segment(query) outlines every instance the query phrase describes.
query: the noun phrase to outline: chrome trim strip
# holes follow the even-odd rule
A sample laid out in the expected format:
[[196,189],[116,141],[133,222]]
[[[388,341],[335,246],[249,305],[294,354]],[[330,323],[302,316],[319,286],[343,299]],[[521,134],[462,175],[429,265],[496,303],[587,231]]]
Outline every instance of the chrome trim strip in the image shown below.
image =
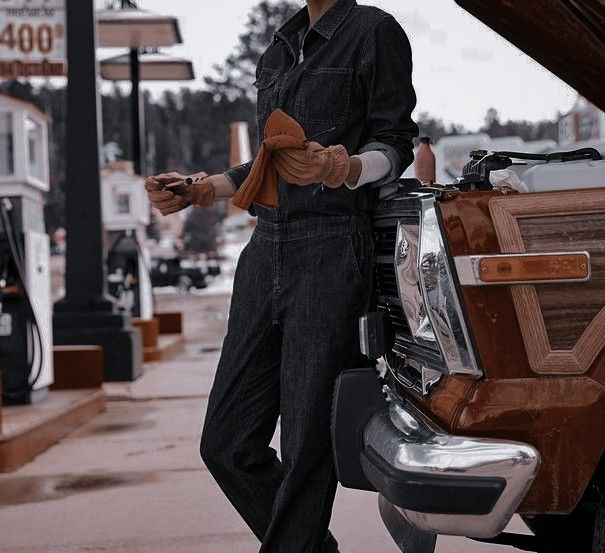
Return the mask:
[[441,367],[435,369],[425,365],[424,362],[420,362],[411,358],[404,353],[393,352],[396,353],[394,359],[397,363],[404,365],[395,367],[389,361],[390,355],[387,353],[383,358],[385,368],[390,372],[394,379],[407,389],[411,389],[424,396],[428,395],[433,386],[437,384],[444,375]]
[[398,508],[404,517],[419,529],[436,534],[455,535],[483,538],[490,538],[500,533],[506,526],[530,487],[540,465],[540,456],[536,449],[529,445],[510,441],[449,435],[436,427],[409,403],[405,404],[389,388],[385,387],[390,409],[378,413],[369,422],[363,432],[363,448],[371,447],[395,469],[422,474],[483,477],[498,477],[506,479],[506,487],[491,512],[485,515],[445,515],[421,513]]
[[433,386],[434,386],[440,381],[443,376],[443,374],[439,371],[425,367],[422,367],[421,372],[421,380],[422,392],[424,396],[428,395]]
[[[409,358],[405,354],[396,355],[395,360],[398,364],[400,363],[404,364],[403,369],[410,367],[417,371],[417,374],[409,374],[412,372],[406,374],[401,367],[394,367],[389,361],[389,354],[384,356],[384,361],[387,369],[392,375],[395,380],[402,386],[407,389],[412,390],[422,395],[421,374],[420,370],[409,363]],[[423,365],[417,364],[418,368]]]
[[464,374],[479,378],[483,375],[476,360],[456,290],[452,273],[438,222],[434,197],[421,199],[421,217],[418,268],[420,275],[420,288],[427,307],[427,313],[449,373],[454,374]]
[[369,356],[368,326],[368,320],[367,316],[363,316],[359,318],[359,338],[360,350],[363,355]]
[[[586,251],[575,251],[571,252],[538,252],[514,254],[500,254],[480,255],[458,256],[454,257],[454,261],[459,281],[462,286],[497,286],[517,284],[553,284],[585,282],[589,280],[592,274],[590,253]],[[525,280],[502,282],[485,282],[480,279],[480,261],[486,258],[531,257],[536,255],[543,256],[574,255],[585,255],[587,259],[588,269],[587,277],[583,278],[577,278],[541,280]]]

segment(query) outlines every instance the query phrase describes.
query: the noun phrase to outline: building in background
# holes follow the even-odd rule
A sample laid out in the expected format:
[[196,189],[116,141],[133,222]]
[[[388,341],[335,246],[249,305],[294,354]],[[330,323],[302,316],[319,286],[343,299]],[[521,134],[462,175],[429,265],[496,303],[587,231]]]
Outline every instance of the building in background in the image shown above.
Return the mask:
[[578,96],[578,99],[570,112],[562,116],[559,122],[559,141],[560,145],[572,144],[584,141],[598,141],[605,140],[605,112],[600,110],[583,97]]

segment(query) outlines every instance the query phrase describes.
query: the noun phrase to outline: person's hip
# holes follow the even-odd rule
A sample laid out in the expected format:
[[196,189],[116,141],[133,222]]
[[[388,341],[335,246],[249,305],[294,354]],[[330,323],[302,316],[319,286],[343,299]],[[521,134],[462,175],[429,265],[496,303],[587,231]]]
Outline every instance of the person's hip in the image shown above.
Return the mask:
[[333,234],[346,234],[372,231],[371,219],[366,215],[317,215],[281,222],[273,222],[259,217],[254,233],[257,237],[274,241],[284,241],[297,240]]

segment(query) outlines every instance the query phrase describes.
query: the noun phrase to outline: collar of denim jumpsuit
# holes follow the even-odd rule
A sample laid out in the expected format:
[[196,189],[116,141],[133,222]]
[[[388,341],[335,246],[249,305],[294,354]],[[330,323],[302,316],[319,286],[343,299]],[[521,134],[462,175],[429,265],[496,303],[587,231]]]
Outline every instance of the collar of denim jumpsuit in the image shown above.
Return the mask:
[[[356,0],[337,0],[319,20],[314,24],[312,28],[327,40],[331,39],[340,26],[352,9],[356,4]],[[285,41],[290,45],[294,52],[298,52],[299,37],[299,33],[305,29],[309,24],[308,7],[303,7],[282,26],[275,33],[274,40],[281,39]]]

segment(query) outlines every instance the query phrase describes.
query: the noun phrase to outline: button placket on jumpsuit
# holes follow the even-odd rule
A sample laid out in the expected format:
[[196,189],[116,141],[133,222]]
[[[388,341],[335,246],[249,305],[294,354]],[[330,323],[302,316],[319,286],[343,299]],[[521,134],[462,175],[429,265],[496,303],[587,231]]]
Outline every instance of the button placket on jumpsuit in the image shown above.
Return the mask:
[[[358,318],[364,311],[370,298],[373,244],[368,214],[373,196],[369,186],[353,191],[343,187],[321,191],[319,184],[299,188],[279,179],[279,207],[273,211],[254,205],[259,224],[238,260],[227,331],[208,404],[201,445],[202,458],[215,479],[262,544],[260,553],[332,553],[338,546],[328,528],[336,487],[329,428],[333,381],[342,370],[366,363],[358,348]],[[355,0],[339,0],[306,36],[304,62],[298,63],[297,35],[309,20],[304,8],[282,28],[257,66],[258,120],[261,130],[271,110],[279,106],[299,120],[308,137],[337,124],[337,129],[318,140],[321,144],[343,143],[351,154],[362,150],[368,144],[390,156],[394,171],[384,181],[392,181],[411,158],[411,137],[417,132],[410,118],[415,99],[407,84],[400,91],[401,105],[379,119],[403,121],[400,137],[391,128],[384,134],[362,124],[368,103],[353,86],[368,35],[381,35],[378,26],[387,19],[382,11],[356,5]],[[327,83],[333,88],[325,93],[338,99],[339,105],[321,100],[322,111],[311,105],[319,83]],[[412,69],[403,47],[390,37],[404,72]],[[270,444],[279,417],[281,462]],[[228,175],[241,184],[246,167],[239,167]],[[395,135],[401,144],[387,143]],[[384,91],[377,90],[387,105]]]

